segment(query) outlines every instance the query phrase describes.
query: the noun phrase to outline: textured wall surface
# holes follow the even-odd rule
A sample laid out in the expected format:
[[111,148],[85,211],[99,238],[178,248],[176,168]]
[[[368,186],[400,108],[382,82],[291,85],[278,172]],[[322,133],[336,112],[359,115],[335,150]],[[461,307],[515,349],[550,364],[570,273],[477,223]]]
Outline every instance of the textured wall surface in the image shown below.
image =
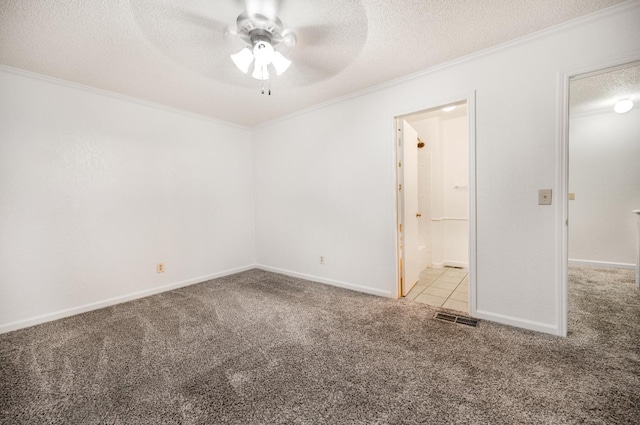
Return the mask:
[[[254,245],[251,152],[251,135],[248,130],[42,80],[0,71],[0,270],[0,326],[58,312],[212,275],[254,263]],[[165,263],[166,272],[156,274],[156,263]]]

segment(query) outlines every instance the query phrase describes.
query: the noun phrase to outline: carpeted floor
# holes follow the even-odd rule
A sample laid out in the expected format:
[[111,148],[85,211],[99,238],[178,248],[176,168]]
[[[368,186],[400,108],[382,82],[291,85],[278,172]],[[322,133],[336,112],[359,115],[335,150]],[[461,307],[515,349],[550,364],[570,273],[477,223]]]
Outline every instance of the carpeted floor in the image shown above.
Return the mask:
[[570,269],[570,335],[564,339],[485,322],[474,328],[433,320],[434,311],[424,304],[380,298],[261,271],[255,270],[6,334],[0,336],[0,423],[11,424],[393,424],[640,424],[640,293],[633,286],[633,271],[580,268]]

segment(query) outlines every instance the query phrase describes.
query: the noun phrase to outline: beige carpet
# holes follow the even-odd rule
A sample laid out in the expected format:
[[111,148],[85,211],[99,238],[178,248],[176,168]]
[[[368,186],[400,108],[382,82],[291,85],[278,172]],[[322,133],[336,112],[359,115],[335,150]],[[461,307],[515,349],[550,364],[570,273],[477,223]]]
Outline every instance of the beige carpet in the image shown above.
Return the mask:
[[434,311],[424,304],[380,298],[255,270],[26,329],[0,336],[0,424],[537,424],[640,424],[640,294],[633,286],[633,271],[572,268],[570,288],[570,335],[564,339],[485,322],[474,328],[433,320]]

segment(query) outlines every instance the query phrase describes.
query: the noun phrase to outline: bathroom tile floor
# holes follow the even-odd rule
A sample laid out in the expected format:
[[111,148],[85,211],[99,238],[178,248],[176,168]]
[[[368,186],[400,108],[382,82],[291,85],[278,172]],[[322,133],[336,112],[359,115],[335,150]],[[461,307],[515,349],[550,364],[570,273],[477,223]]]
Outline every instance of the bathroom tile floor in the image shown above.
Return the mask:
[[438,307],[454,310],[469,315],[469,309],[468,301],[469,295],[469,284],[468,269],[444,267],[439,269],[433,268],[427,268],[420,273],[419,280],[406,297],[414,301]]

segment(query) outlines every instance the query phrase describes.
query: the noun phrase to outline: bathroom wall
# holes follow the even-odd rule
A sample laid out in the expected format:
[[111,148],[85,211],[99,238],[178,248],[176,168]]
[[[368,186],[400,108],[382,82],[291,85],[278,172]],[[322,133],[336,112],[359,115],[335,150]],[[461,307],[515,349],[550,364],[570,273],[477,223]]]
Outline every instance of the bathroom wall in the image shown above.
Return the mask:
[[[419,180],[420,200],[425,207],[426,212],[421,219],[420,225],[421,239],[425,240],[429,249],[422,258],[427,262],[427,253],[431,259],[427,263],[433,267],[453,266],[468,267],[468,160],[468,120],[465,107],[459,107],[457,111],[443,112],[438,110],[428,114],[416,121],[412,120],[412,125],[418,132],[419,137],[425,144],[425,148],[419,151]],[[426,164],[430,160],[430,167]]]
[[419,247],[418,259],[421,271],[432,264],[432,259],[433,247],[431,231],[432,199],[433,195],[432,186],[432,170],[433,166],[432,159],[432,152],[428,143],[423,142],[425,147],[418,149],[418,209],[422,216],[418,218]]
[[442,222],[443,226],[443,246],[444,250],[443,259],[444,265],[468,267],[469,257],[468,223],[469,169],[468,142],[469,144],[467,118],[464,116],[450,119],[443,115],[442,122],[442,160],[443,182],[442,190],[443,210]]

